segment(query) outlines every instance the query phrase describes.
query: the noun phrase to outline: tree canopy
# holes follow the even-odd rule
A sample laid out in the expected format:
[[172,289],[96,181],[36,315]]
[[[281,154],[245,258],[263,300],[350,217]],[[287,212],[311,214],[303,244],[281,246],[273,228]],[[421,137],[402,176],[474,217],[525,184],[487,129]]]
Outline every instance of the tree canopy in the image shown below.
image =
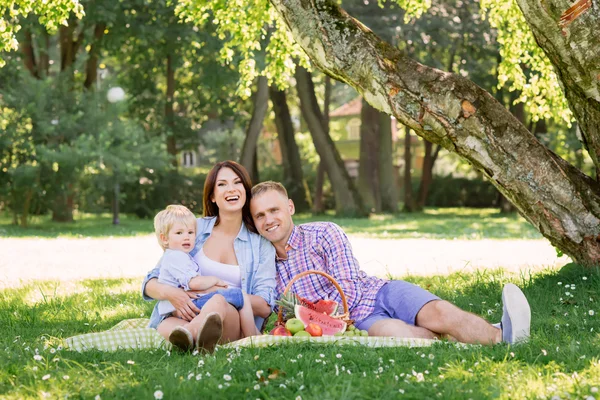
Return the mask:
[[[262,73],[272,82],[282,85],[289,84],[296,63],[307,64],[306,54],[312,65],[334,78],[352,85],[373,107],[393,116],[421,136],[466,159],[492,182],[544,236],[560,249],[581,263],[594,264],[600,263],[600,187],[596,181],[548,149],[494,97],[466,77],[427,66],[412,59],[401,42],[391,45],[376,35],[365,25],[342,9],[337,1],[273,0],[180,0],[175,8],[182,20],[200,25],[211,23],[216,25],[219,39],[225,41],[220,55],[230,62],[236,53],[243,57],[239,67],[243,83],[238,92],[247,96],[255,76]],[[598,170],[600,166],[600,32],[597,28],[600,17],[599,9],[590,0],[579,0],[572,4],[566,0],[519,0],[507,2],[500,0],[481,0],[481,13],[496,30],[502,58],[498,75],[499,84],[517,92],[532,116],[532,120],[553,118],[557,120],[576,121],[581,142]],[[72,9],[81,15],[80,3],[63,0],[29,2],[3,1],[0,5],[5,15],[34,12],[44,16],[42,22],[51,28],[66,21],[66,16]],[[418,17],[432,6],[429,0],[396,0],[405,9],[407,19]],[[0,44],[6,48],[15,48],[14,27],[4,29]],[[56,11],[43,13],[49,7]]]

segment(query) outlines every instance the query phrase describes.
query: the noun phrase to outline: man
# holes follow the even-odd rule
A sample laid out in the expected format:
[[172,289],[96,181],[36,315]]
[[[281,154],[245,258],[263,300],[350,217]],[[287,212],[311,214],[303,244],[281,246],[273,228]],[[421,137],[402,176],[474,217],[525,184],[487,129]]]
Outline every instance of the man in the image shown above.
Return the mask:
[[[500,342],[515,343],[527,340],[530,330],[530,310],[527,300],[519,288],[512,284],[507,284],[502,292],[503,314],[500,326],[491,325],[480,317],[465,311],[417,286],[401,280],[386,280],[369,276],[361,270],[354,256],[348,239],[339,226],[328,222],[315,222],[295,226],[291,218],[295,211],[293,202],[288,197],[285,188],[278,182],[263,182],[252,188],[251,212],[259,233],[272,242],[276,250],[277,282],[277,292],[281,294],[292,277],[303,271],[314,269],[325,272],[334,277],[342,288],[347,298],[351,319],[355,320],[358,329],[368,330],[370,336],[386,336],[432,338],[442,335],[466,343],[495,344]],[[300,296],[313,300],[320,298],[339,300],[339,295],[328,279],[316,274],[312,274],[295,282],[291,290]]]

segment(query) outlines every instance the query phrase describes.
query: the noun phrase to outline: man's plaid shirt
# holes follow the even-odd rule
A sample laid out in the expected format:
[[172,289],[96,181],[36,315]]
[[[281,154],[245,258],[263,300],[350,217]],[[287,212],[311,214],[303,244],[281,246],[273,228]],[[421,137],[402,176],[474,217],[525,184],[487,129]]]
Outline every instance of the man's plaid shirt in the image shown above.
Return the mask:
[[[343,231],[338,225],[328,222],[315,222],[295,226],[286,246],[287,259],[276,257],[277,277],[276,293],[281,294],[292,278],[299,273],[309,270],[316,270],[324,272],[334,277],[343,290],[347,300],[350,312],[350,318],[359,321],[373,313],[376,296],[380,288],[388,281],[370,276],[363,271],[359,269],[358,261],[354,258],[349,240]],[[313,301],[320,299],[329,299],[338,301],[341,307],[341,298],[335,286],[325,277],[316,274],[312,274],[301,278],[295,282],[290,290],[295,294]]]

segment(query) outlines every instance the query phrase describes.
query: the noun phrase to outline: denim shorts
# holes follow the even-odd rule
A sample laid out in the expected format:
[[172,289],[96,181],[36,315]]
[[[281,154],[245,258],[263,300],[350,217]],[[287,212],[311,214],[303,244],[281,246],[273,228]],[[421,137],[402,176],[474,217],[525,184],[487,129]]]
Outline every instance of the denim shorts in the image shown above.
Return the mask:
[[368,330],[375,322],[385,319],[398,319],[410,325],[415,325],[416,317],[419,312],[424,305],[434,300],[440,300],[440,298],[425,290],[418,286],[402,280],[392,280],[387,283],[378,291],[373,312],[364,319],[356,323],[357,328],[363,330]]
[[241,289],[237,288],[231,288],[229,289],[221,289],[201,296],[193,300],[193,302],[198,308],[202,308],[214,295],[219,294],[223,296],[227,302],[239,310],[244,306],[244,302],[243,293]]

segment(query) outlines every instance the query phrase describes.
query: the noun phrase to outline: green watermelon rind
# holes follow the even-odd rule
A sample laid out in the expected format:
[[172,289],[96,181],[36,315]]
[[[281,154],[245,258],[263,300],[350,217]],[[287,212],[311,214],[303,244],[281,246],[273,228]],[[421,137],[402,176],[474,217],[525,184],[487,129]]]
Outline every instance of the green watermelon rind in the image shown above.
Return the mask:
[[344,321],[330,317],[329,315],[315,311],[301,305],[296,305],[294,309],[296,318],[301,320],[306,328],[309,323],[316,323],[323,329],[323,335],[328,335],[332,336],[336,333],[343,333],[346,331],[347,325]]

